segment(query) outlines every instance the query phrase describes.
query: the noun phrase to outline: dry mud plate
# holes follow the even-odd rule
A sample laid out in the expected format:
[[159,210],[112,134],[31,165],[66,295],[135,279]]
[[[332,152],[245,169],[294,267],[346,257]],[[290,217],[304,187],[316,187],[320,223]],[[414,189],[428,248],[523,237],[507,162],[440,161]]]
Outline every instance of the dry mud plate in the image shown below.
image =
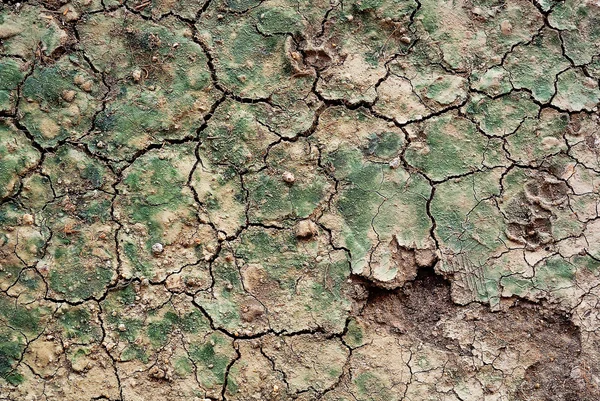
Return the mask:
[[0,401],[287,401],[600,401],[600,0],[6,0],[0,7]]

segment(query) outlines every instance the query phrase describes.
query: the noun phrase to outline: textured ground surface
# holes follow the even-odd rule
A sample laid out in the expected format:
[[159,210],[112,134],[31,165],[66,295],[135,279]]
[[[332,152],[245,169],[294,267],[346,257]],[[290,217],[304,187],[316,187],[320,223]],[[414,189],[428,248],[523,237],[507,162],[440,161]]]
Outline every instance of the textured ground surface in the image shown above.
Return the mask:
[[597,401],[600,397],[600,114],[600,0],[71,0],[30,0],[0,5],[0,401],[294,400]]

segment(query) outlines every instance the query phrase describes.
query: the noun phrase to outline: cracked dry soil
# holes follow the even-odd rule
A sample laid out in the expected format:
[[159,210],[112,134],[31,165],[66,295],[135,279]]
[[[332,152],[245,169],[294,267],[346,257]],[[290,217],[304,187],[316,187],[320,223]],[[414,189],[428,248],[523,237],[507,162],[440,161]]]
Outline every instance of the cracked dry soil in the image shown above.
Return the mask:
[[0,401],[288,400],[359,401],[596,401],[600,399],[600,1],[589,0],[9,0],[0,5]]

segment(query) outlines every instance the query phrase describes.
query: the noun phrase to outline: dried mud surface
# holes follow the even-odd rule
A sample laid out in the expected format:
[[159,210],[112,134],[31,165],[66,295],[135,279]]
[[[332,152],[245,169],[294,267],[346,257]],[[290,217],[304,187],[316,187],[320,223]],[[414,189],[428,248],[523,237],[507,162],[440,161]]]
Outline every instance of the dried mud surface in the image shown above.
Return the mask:
[[600,399],[600,86],[600,1],[590,0],[9,0],[0,5],[0,401],[284,400],[363,401],[595,401]]

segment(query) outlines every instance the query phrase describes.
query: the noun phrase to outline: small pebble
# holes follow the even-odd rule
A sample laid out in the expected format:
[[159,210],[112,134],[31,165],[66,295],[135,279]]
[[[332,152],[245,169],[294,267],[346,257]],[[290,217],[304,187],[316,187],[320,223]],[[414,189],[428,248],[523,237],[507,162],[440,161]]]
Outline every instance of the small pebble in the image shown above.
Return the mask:
[[285,171],[282,175],[282,177],[283,181],[290,184],[295,182],[295,178],[294,174],[288,171]]
[[80,85],[81,89],[87,92],[91,92],[93,86],[93,82],[91,80],[87,80],[89,81],[86,81],[82,84]]
[[140,69],[137,69],[132,72],[132,77],[135,82],[139,82],[141,80],[142,72]]
[[28,225],[32,225],[34,222],[34,216],[30,214],[25,214],[22,216],[22,220],[24,224]]
[[156,243],[152,245],[152,251],[154,254],[158,254],[162,253],[164,249],[162,244],[160,243]]
[[318,234],[318,228],[316,224],[312,221],[307,219],[308,220],[303,220],[299,222],[296,227],[296,237],[303,239],[309,239],[313,237]]
[[69,103],[73,101],[76,95],[76,92],[73,90],[64,90],[62,93],[62,98]]
[[592,89],[596,89],[598,85],[597,81],[595,79],[587,77],[583,82],[586,87]]
[[512,24],[507,20],[503,20],[500,25],[500,27],[502,34],[507,35],[511,33],[512,31]]

